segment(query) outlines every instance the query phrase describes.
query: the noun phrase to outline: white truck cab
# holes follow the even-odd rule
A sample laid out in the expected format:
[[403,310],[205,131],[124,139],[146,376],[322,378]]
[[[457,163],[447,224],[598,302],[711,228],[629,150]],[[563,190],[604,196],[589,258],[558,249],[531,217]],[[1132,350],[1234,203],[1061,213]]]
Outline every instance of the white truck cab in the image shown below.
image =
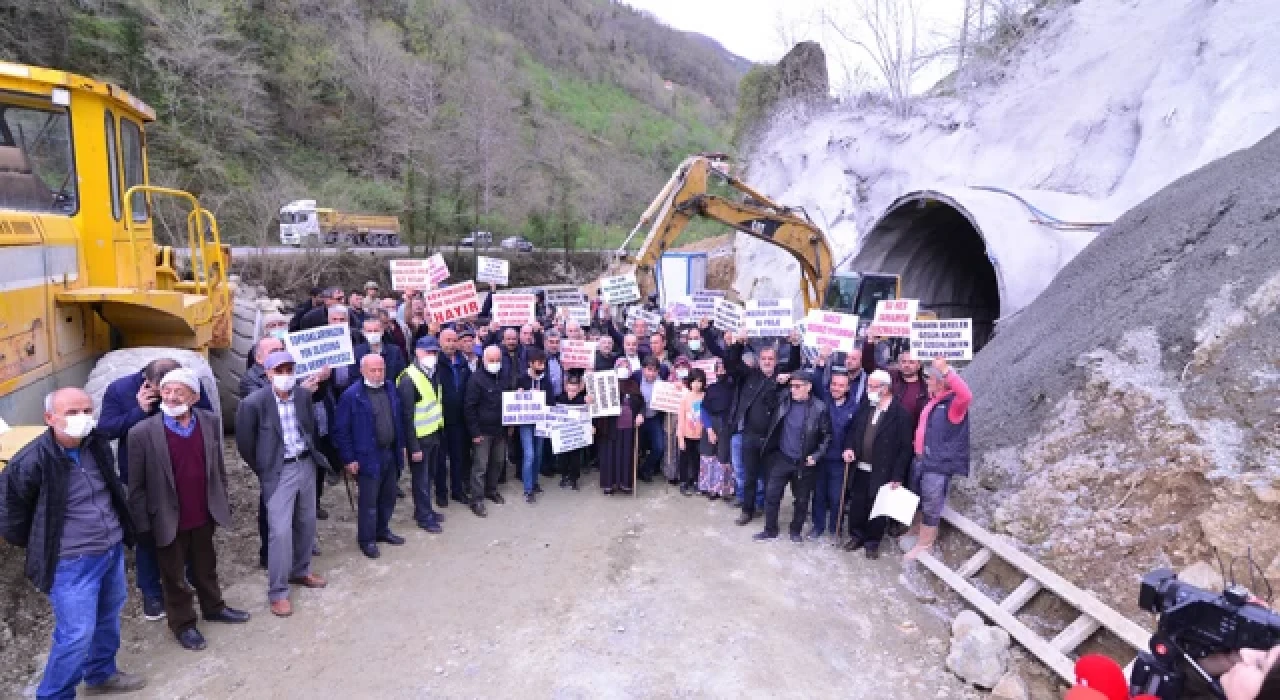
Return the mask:
[[321,240],[321,234],[317,213],[316,200],[297,200],[282,206],[279,213],[280,229],[280,241],[282,245],[301,246],[308,236],[314,236],[316,240]]

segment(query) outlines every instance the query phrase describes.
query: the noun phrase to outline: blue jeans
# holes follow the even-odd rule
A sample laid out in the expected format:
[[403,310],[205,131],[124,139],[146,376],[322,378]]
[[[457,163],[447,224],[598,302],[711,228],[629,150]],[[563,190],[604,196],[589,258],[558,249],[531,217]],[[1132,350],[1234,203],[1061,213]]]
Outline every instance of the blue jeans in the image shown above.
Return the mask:
[[535,436],[535,426],[531,424],[517,426],[521,442],[522,456],[522,476],[524,491],[527,495],[533,492],[541,469],[543,458],[543,444],[546,438]]
[[814,534],[822,534],[828,532],[837,534],[836,526],[843,500],[841,489],[844,485],[845,471],[845,463],[840,459],[822,458],[818,464],[817,482],[813,494],[813,510]]
[[83,680],[90,686],[103,684],[116,673],[116,654],[120,645],[120,616],[127,599],[127,588],[122,544],[117,544],[102,554],[59,559],[49,598],[55,619],[52,644],[42,679],[37,691],[37,698],[75,698],[77,685]]
[[[736,484],[736,500],[735,505],[739,507],[743,506],[743,498],[745,493],[746,471],[746,465],[743,459],[743,437],[739,432],[732,436],[730,443],[731,460]],[[766,489],[765,482],[763,478],[757,480],[755,492],[755,500],[754,509],[759,510],[763,509]],[[757,454],[756,459],[760,459]]]
[[641,427],[641,435],[645,441],[648,453],[638,469],[640,476],[651,477],[660,470],[665,453],[666,445],[666,435],[664,427],[664,414],[656,414],[652,417],[646,417]]
[[139,543],[135,547],[136,580],[139,589],[145,598],[159,600],[163,599],[158,561],[154,546]]

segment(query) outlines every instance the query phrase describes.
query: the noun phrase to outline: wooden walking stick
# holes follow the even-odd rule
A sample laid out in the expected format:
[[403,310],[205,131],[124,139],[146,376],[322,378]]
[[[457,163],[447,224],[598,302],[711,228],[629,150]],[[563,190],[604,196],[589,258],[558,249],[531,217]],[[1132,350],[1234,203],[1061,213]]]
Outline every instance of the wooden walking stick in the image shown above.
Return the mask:
[[849,471],[849,463],[842,460],[844,470],[842,482],[842,488],[840,492],[840,499],[837,505],[837,520],[835,532],[833,533],[834,537],[833,546],[839,546],[840,542],[840,533],[846,496],[847,483]]
[[637,436],[638,430],[633,427],[633,483],[632,488],[633,494],[633,498],[638,498],[638,434]]
[[356,510],[356,506],[350,483],[349,476],[344,468],[342,472],[343,481],[346,489],[351,509],[354,513]]

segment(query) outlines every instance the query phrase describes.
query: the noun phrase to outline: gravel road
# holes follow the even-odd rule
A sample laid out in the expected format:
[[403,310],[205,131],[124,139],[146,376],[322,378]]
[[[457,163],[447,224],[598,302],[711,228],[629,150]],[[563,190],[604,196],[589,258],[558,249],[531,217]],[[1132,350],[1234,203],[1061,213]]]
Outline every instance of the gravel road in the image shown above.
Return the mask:
[[[179,648],[162,624],[126,619],[122,667],[146,675],[151,685],[134,698],[434,697],[623,698],[643,697],[912,698],[979,697],[944,670],[948,623],[917,603],[898,582],[901,566],[896,551],[875,563],[824,544],[752,543],[755,527],[737,528],[726,504],[681,496],[664,485],[651,485],[637,498],[560,490],[549,479],[548,493],[535,507],[518,502],[509,484],[507,505],[493,507],[484,521],[453,505],[442,537],[413,528],[402,500],[392,528],[409,538],[405,547],[383,546],[383,558],[373,562],[356,553],[351,515],[340,486],[324,498],[335,518],[322,524],[322,549],[315,569],[331,581],[327,590],[294,592],[295,616],[277,620],[266,610],[264,573],[243,564],[257,543],[250,524],[220,542],[220,552],[235,563],[224,585],[225,599],[255,615],[245,627],[202,625],[210,648],[196,654]],[[243,467],[236,463],[232,480],[244,483]],[[242,507],[236,521],[251,520]]]

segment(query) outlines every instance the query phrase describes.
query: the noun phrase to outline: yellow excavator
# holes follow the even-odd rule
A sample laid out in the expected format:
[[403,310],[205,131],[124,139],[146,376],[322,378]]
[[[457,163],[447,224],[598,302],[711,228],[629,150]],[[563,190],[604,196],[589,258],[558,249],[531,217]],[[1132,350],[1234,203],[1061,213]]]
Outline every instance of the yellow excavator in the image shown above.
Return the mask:
[[[153,109],[116,85],[57,70],[0,61],[0,414],[10,429],[0,426],[0,464],[43,430],[43,396],[54,387],[85,386],[98,400],[108,382],[159,356],[170,356],[196,368],[210,391],[217,392],[205,359],[210,348],[227,348],[231,341],[231,295],[227,273],[229,249],[222,247],[217,221],[191,194],[150,184],[145,125],[156,118]],[[154,243],[157,198],[175,198],[184,205],[187,260],[180,262],[172,249]]]
[[[728,173],[726,156],[719,154],[702,154],[687,158],[675,172],[618,251],[618,260],[633,267],[643,291],[649,289],[651,277],[665,251],[669,250],[693,218],[700,216],[723,224],[741,233],[783,248],[797,260],[802,274],[801,288],[806,313],[815,308],[854,314],[864,321],[872,319],[878,300],[899,298],[901,283],[899,275],[833,271],[833,255],[827,238],[802,209],[780,204]],[[740,201],[709,193],[707,184],[713,176],[743,195]],[[635,254],[627,254],[629,242],[648,225],[648,234]]]

